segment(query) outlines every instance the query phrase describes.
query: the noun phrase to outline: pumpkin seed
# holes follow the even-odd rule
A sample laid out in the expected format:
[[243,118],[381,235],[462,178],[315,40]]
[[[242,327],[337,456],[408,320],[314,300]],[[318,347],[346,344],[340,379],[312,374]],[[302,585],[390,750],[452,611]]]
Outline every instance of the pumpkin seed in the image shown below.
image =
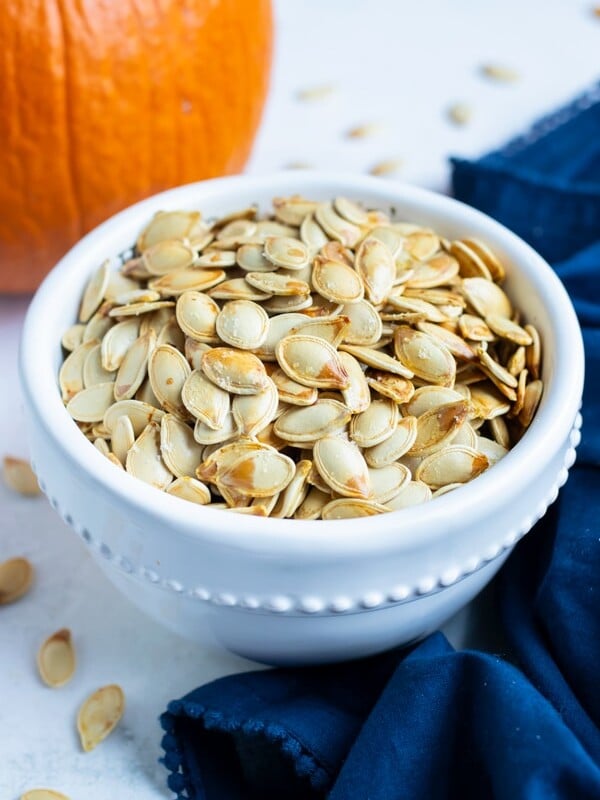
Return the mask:
[[498,417],[495,417],[489,420],[489,428],[494,440],[506,450],[510,449],[510,434],[507,426],[502,416]]
[[327,244],[328,238],[321,227],[314,219],[313,214],[308,214],[301,223],[300,228],[300,237],[308,249],[310,254],[315,254],[320,251],[323,246]]
[[417,434],[417,419],[411,416],[407,416],[400,419],[391,435],[379,444],[365,449],[364,456],[367,464],[371,467],[378,468],[386,466],[396,461],[408,452],[414,444]]
[[471,397],[470,401],[473,408],[473,412],[475,416],[485,420],[489,420],[507,413],[510,409],[510,405],[493,387],[488,384],[478,384],[471,387]]
[[247,272],[245,278],[248,284],[266,294],[281,296],[305,296],[310,294],[310,286],[304,281],[276,272]]
[[196,232],[202,225],[200,212],[172,211],[158,211],[150,222],[139,235],[136,245],[139,252],[143,252],[153,245],[164,240],[173,239],[193,238]]
[[195,252],[191,246],[185,242],[177,239],[167,239],[158,242],[145,250],[142,254],[142,261],[144,266],[150,275],[161,276],[177,270],[185,269],[193,264],[195,256]]
[[139,335],[144,335],[151,327],[158,337],[165,325],[175,317],[175,311],[171,301],[163,303],[163,307],[142,316],[139,322]]
[[284,236],[280,237],[276,236],[269,236],[265,238],[264,249],[264,257],[273,264],[279,267],[283,267],[294,270],[303,268],[309,261],[310,256],[307,246],[299,239]]
[[156,292],[146,289],[133,289],[128,291],[120,293],[113,298],[112,302],[119,306],[140,302],[154,302],[160,300],[160,295]]
[[348,247],[354,247],[362,237],[362,231],[359,227],[346,220],[335,211],[332,203],[319,203],[315,209],[314,213],[314,217],[326,234]]
[[372,492],[370,484],[367,463],[355,444],[335,436],[325,436],[316,442],[313,449],[314,464],[325,484],[339,494],[348,497],[369,498]]
[[257,349],[255,354],[264,361],[275,361],[275,348],[278,342],[290,333],[294,329],[304,326],[307,322],[305,315],[297,313],[284,313],[270,318],[266,337],[261,346]]
[[153,330],[149,330],[146,334],[138,338],[131,346],[121,364],[114,383],[114,397],[116,401],[133,398],[146,376],[147,372],[148,359],[156,344],[156,336]]
[[107,409],[103,419],[103,423],[107,430],[114,435],[116,425],[119,418],[124,415],[128,416],[134,430],[135,436],[139,436],[148,423],[153,422],[160,422],[165,412],[147,403],[137,400],[132,399],[116,402]]
[[358,446],[368,448],[378,444],[392,435],[399,420],[399,412],[397,404],[391,399],[374,399],[366,410],[353,416],[350,426],[350,437]]
[[312,285],[319,294],[332,302],[348,304],[356,302],[362,299],[364,294],[364,288],[361,279],[355,270],[340,261],[336,261],[317,256],[313,261]]
[[72,418],[80,422],[98,422],[103,420],[105,412],[107,411],[114,401],[114,382],[105,382],[80,391],[69,400],[66,407]]
[[149,313],[162,308],[169,308],[174,306],[173,301],[157,301],[153,302],[137,302],[122,306],[118,306],[111,309],[109,313],[109,317],[120,317],[137,316]]
[[184,345],[184,353],[193,370],[197,370],[201,369],[201,359],[205,352],[211,349],[209,344],[199,342],[189,337],[186,337]]
[[348,376],[348,386],[341,390],[344,403],[349,410],[353,413],[359,413],[367,409],[371,401],[371,397],[367,380],[359,362],[353,356],[346,352],[340,350],[338,357],[342,367]]
[[176,321],[183,332],[190,338],[200,342],[209,343],[219,342],[216,331],[216,321],[220,311],[218,304],[212,298],[201,292],[195,291],[186,291],[179,296],[176,305]]
[[525,429],[530,425],[540,402],[543,390],[543,382],[537,378],[526,386],[523,404],[518,416],[519,421]]
[[114,321],[111,317],[110,312],[113,307],[111,303],[103,303],[95,314],[91,318],[85,327],[82,339],[82,344],[94,340],[101,340],[106,333],[113,325]]
[[186,477],[193,477],[197,466],[202,460],[202,447],[195,441],[192,429],[172,414],[165,414],[161,421],[160,430],[160,450],[163,461],[172,474],[179,478]]
[[156,339],[156,345],[159,346],[165,344],[170,345],[181,351],[183,351],[185,344],[185,335],[179,326],[176,318],[173,318],[164,325]]
[[458,321],[460,331],[463,338],[473,341],[494,341],[495,337],[486,323],[479,317],[468,314],[463,314]]
[[97,437],[93,442],[94,447],[103,455],[107,457],[110,455],[110,449],[105,438]]
[[305,321],[300,325],[296,326],[289,331],[290,336],[301,332],[304,335],[315,336],[323,339],[331,344],[336,349],[344,337],[349,324],[347,316],[335,316],[328,318],[318,318],[312,321]]
[[322,509],[331,499],[330,494],[324,492],[313,485],[309,490],[304,500],[294,514],[294,519],[309,520],[315,520],[321,518]]
[[406,326],[399,326],[396,330],[394,336],[394,345],[396,356],[401,363],[412,373],[406,376],[411,378],[413,374],[431,383],[451,388],[455,381],[456,369],[456,364],[451,354],[445,345],[427,333],[416,331]]
[[245,349],[255,349],[260,347],[266,339],[269,327],[269,317],[262,307],[251,301],[241,300],[227,302],[220,311],[216,319],[216,332],[222,341],[234,347]]
[[489,465],[488,459],[484,454],[463,445],[450,445],[433,453],[425,458],[416,470],[415,478],[424,482],[431,488],[437,489],[452,483],[465,483],[473,479],[483,472]]
[[275,355],[280,366],[287,375],[295,381],[311,387],[341,389],[347,388],[349,384],[349,377],[340,360],[337,351],[325,340],[317,337],[299,334],[287,336],[280,340],[275,349]]
[[82,323],[87,323],[98,309],[102,303],[108,282],[109,272],[109,261],[105,260],[93,274],[86,286],[81,303],[79,313],[79,321]]
[[161,438],[160,431],[162,426],[155,422],[151,422],[143,430],[127,453],[125,467],[128,473],[141,480],[159,489],[165,489],[173,481],[173,476],[163,460],[160,446]]
[[460,126],[465,125],[469,122],[472,116],[472,109],[468,104],[460,102],[451,104],[447,111],[447,115],[449,120],[456,125]]
[[153,350],[148,360],[148,374],[153,391],[163,407],[169,412],[185,417],[186,410],[181,398],[181,394],[184,384],[191,372],[190,366],[182,353],[170,345],[161,345]]
[[488,352],[479,347],[477,351],[481,365],[485,372],[507,386],[515,388],[517,385],[517,379],[507,370],[490,356]]
[[532,340],[532,344],[526,348],[526,366],[534,379],[538,379],[540,376],[541,349],[540,336],[536,328],[532,325],[525,325],[524,330],[528,333]]
[[22,794],[20,800],[70,800],[67,796],[57,791],[43,788],[38,789],[33,789]]
[[6,605],[14,602],[27,593],[31,586],[34,576],[34,569],[28,559],[20,557],[15,557],[0,563],[0,605]]
[[[187,291],[194,290],[201,292],[211,288],[225,280],[226,274],[223,269],[203,269],[187,268],[170,272],[149,282],[148,286],[164,297],[172,297],[180,295]],[[157,303],[144,305],[157,307]],[[149,308],[145,310],[153,310]]]
[[40,494],[40,490],[37,479],[29,463],[22,459],[9,456],[4,456],[3,461],[3,479],[5,484],[11,489],[19,494],[26,496],[36,496]]
[[273,205],[275,217],[283,223],[294,226],[299,226],[308,214],[312,213],[316,207],[317,203],[298,195],[294,195],[290,197],[277,197],[273,199]]
[[342,304],[333,303],[317,293],[311,296],[311,305],[306,308],[303,312],[304,315],[310,318],[332,317],[340,313],[343,307]]
[[432,493],[430,488],[424,483],[420,481],[408,481],[397,495],[386,502],[387,507],[393,511],[421,504],[432,499]]
[[493,281],[497,283],[502,283],[505,278],[505,269],[501,262],[493,252],[485,243],[478,239],[472,237],[463,239],[463,243],[482,260],[489,272]]
[[122,689],[116,684],[105,686],[97,690],[88,697],[79,710],[77,718],[77,726],[83,750],[87,752],[92,750],[111,733],[120,720],[124,712],[125,701]]
[[217,286],[207,291],[208,296],[216,300],[236,300],[243,299],[257,301],[261,301],[269,299],[271,295],[258,290],[253,287],[243,278],[235,278],[220,282]]
[[201,505],[208,505],[211,501],[211,495],[209,490],[205,484],[193,477],[184,476],[178,478],[165,489],[167,493],[185,500]]
[[506,448],[494,441],[485,437],[477,436],[476,449],[479,452],[485,455],[489,462],[490,466],[496,463],[509,452]]
[[308,492],[308,487],[307,478],[312,466],[312,461],[303,459],[296,464],[294,476],[285,489],[279,494],[276,502],[268,514],[275,518],[287,518],[293,516],[305,498]]
[[382,324],[381,319],[377,311],[369,301],[362,299],[355,302],[345,305],[342,310],[342,314],[348,319],[348,325],[344,332],[343,337],[345,343],[353,345],[368,346],[376,344],[382,336]]
[[396,275],[396,269],[393,256],[388,247],[376,238],[375,238],[372,231],[369,236],[365,238],[358,249],[356,256],[356,269],[364,284],[368,300],[377,305],[385,301],[391,291]]
[[408,380],[400,376],[376,370],[369,369],[366,373],[366,381],[369,387],[382,396],[387,397],[399,404],[408,403],[415,393],[414,385]]
[[496,334],[502,338],[509,340],[518,344],[527,346],[532,344],[532,339],[530,335],[525,329],[508,319],[499,315],[491,313],[487,315],[486,322],[490,329]]
[[460,270],[460,275],[464,278],[481,278],[491,282],[492,278],[489,270],[486,264],[479,256],[476,251],[473,250],[463,241],[458,240],[451,243],[450,248],[450,252],[459,264]]
[[67,357],[60,368],[59,375],[59,382],[62,398],[65,403],[75,396],[85,388],[84,373],[84,368],[85,362],[90,352],[96,348],[99,342],[96,338],[78,345]]
[[444,404],[424,413],[417,418],[417,436],[407,455],[426,456],[448,444],[454,439],[461,428],[466,421],[471,410],[470,402],[463,400],[460,400]]
[[518,416],[523,408],[525,399],[525,393],[528,377],[528,369],[523,369],[518,378],[518,383],[517,390],[512,398],[508,398],[513,402],[513,405],[509,412],[511,417],[518,417]]
[[373,492],[373,499],[378,503],[385,504],[399,494],[410,481],[411,477],[411,472],[405,465],[397,463],[393,463],[382,467],[369,469],[369,477]]
[[71,352],[77,348],[82,342],[83,334],[85,330],[85,325],[79,323],[70,326],[63,335],[61,339],[61,344],[64,349]]
[[511,375],[518,376],[526,366],[526,348],[520,345],[514,352],[509,359],[506,366]]
[[271,272],[277,269],[277,265],[267,259],[263,254],[263,245],[245,244],[237,249],[236,254],[236,262],[245,272]]
[[462,486],[462,483],[451,483],[453,484],[448,484],[436,490],[432,493],[432,499],[449,493]]
[[517,71],[504,65],[492,64],[487,64],[482,66],[481,71],[484,77],[499,82],[514,82],[519,79],[519,75]]
[[389,509],[385,506],[377,503],[364,500],[349,498],[343,498],[331,501],[322,509],[321,515],[323,520],[335,520],[362,517],[372,516],[387,512]]
[[127,454],[135,442],[136,434],[131,419],[125,413],[117,418],[112,431],[111,445],[113,453],[123,466],[125,465]]
[[396,173],[402,169],[404,162],[400,159],[387,159],[374,164],[369,170],[369,174],[376,176],[384,176]]
[[417,322],[417,328],[421,331],[428,334],[441,341],[454,357],[462,361],[471,361],[476,359],[477,355],[475,350],[461,337],[441,326],[425,321]]
[[60,629],[47,638],[39,648],[37,656],[37,663],[40,676],[47,685],[54,688],[62,686],[72,678],[76,667],[76,658],[70,629]]
[[213,383],[201,370],[193,370],[187,377],[181,388],[181,401],[189,413],[213,430],[221,430],[225,424],[227,416],[230,410],[230,398],[228,392]]
[[247,352],[221,347],[211,349],[202,356],[202,369],[205,375],[214,383],[222,389],[233,394],[256,394],[265,389],[267,384],[267,377],[264,365],[256,356]]
[[241,454],[225,468],[219,468],[218,473],[219,484],[234,490],[245,497],[268,497],[285,489],[294,476],[296,466],[292,459],[271,449],[262,448],[251,452]]
[[350,419],[351,413],[346,406],[333,399],[322,399],[309,406],[298,408],[292,408],[286,411],[275,421],[274,432],[283,440],[294,443],[305,442],[311,442],[321,437],[332,433],[344,427]]
[[362,363],[380,370],[401,376],[407,378],[413,378],[413,372],[407,368],[398,360],[386,354],[370,348],[346,344],[342,344],[339,349],[352,355]]
[[240,432],[231,410],[226,413],[224,423],[219,428],[214,428],[210,426],[200,418],[197,418],[194,430],[194,438],[199,444],[206,445],[221,444],[238,436]]
[[265,428],[272,419],[276,411],[279,400],[277,387],[271,378],[266,378],[265,386],[260,392],[250,395],[236,395],[232,402],[232,414],[240,434],[246,436],[253,436]]
[[418,264],[413,268],[412,273],[406,283],[406,286],[415,289],[425,289],[438,287],[448,283],[458,274],[459,268],[459,264],[457,260],[448,254],[441,253],[437,255],[434,255],[428,260]]
[[466,298],[477,313],[485,319],[491,314],[496,314],[508,318],[512,317],[512,307],[510,301],[502,289],[492,282],[484,278],[476,277],[471,278],[465,278],[462,283],[463,290]]
[[127,352],[136,340],[140,334],[140,324],[139,320],[134,318],[120,322],[113,326],[103,337],[101,343],[101,360],[103,369],[108,373],[112,373],[119,369]]

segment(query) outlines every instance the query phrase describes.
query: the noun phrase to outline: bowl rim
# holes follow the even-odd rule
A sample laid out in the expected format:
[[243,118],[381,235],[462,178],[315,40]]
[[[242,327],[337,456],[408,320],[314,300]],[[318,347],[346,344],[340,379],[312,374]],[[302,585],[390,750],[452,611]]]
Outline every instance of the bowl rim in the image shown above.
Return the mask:
[[[459,513],[469,520],[468,510],[476,504],[497,504],[499,495],[509,499],[513,487],[522,485],[527,467],[548,462],[550,433],[558,447],[568,438],[580,405],[583,388],[584,363],[583,342],[577,318],[565,288],[547,262],[526,243],[491,217],[450,197],[409,185],[369,176],[307,170],[300,172],[285,171],[266,175],[238,175],[195,182],[161,192],[132,205],[113,216],[88,233],[64,255],[38,288],[27,312],[21,340],[19,366],[24,399],[53,442],[87,478],[97,481],[121,502],[139,510],[141,518],[150,514],[168,527],[170,537],[181,535],[230,547],[275,554],[315,548],[321,554],[375,552],[386,543],[411,550],[429,541],[447,536],[446,521]],[[377,194],[383,203],[407,204],[468,224],[485,227],[535,283],[550,320],[560,320],[561,336],[556,336],[556,372],[569,372],[557,381],[556,374],[529,430],[515,449],[475,481],[429,503],[371,517],[352,520],[305,521],[234,515],[200,505],[190,514],[190,504],[154,488],[116,468],[82,436],[63,406],[53,366],[40,363],[40,342],[44,342],[44,320],[55,291],[68,291],[68,277],[85,263],[88,275],[95,265],[86,255],[88,247],[130,229],[132,242],[140,227],[134,219],[147,219],[157,208],[199,207],[212,196],[231,195],[233,208],[237,191],[267,192],[272,196],[325,189],[333,194]],[[56,343],[46,341],[46,348],[55,349]],[[108,245],[107,256],[115,255]]]

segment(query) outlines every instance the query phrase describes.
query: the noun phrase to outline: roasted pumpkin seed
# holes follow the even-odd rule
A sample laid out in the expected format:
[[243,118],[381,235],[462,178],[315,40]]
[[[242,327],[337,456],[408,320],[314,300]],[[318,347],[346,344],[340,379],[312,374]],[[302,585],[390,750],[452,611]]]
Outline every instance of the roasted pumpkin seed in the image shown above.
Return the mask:
[[125,702],[123,691],[119,686],[113,684],[98,689],[88,697],[79,710],[77,720],[77,727],[80,737],[82,747],[85,752],[91,751],[112,732],[120,720],[124,712]]
[[37,663],[40,676],[47,685],[54,688],[62,686],[72,678],[76,667],[76,657],[70,629],[60,629],[47,638],[39,648],[37,656]]

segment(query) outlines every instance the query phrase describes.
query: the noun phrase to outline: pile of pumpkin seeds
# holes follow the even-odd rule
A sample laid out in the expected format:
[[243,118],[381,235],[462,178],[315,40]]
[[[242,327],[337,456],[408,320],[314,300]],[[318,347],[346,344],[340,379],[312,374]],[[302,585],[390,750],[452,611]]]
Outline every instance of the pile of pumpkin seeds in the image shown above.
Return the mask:
[[310,520],[370,516],[427,501],[474,479],[508,452],[532,421],[542,394],[539,332],[525,323],[502,288],[505,266],[484,242],[471,238],[449,241],[423,225],[393,220],[383,210],[369,210],[342,196],[326,203],[292,196],[275,198],[268,217],[253,206],[207,222],[198,211],[158,212],[139,236],[132,252],[117,265],[105,261],[90,279],[81,302],[78,322],[66,331],[61,342],[67,354],[58,377],[65,406],[84,434],[115,466],[161,490],[190,501],[245,514]]

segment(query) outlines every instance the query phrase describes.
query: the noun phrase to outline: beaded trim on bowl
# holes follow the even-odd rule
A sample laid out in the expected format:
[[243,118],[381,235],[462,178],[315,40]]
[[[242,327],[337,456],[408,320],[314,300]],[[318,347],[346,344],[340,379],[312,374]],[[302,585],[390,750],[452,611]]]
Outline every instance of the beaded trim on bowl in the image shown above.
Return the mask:
[[[323,616],[357,613],[388,607],[417,600],[421,597],[433,595],[458,582],[484,567],[516,544],[546,512],[549,506],[556,500],[559,490],[567,481],[568,473],[576,458],[576,449],[581,439],[582,416],[578,413],[574,422],[562,467],[551,490],[533,513],[523,518],[518,526],[505,535],[502,541],[490,547],[481,555],[471,557],[461,566],[450,567],[439,576],[425,576],[412,585],[397,585],[383,591],[374,590],[366,592],[358,597],[338,596],[328,599],[316,596],[302,596],[278,595],[263,599],[253,595],[240,595],[230,592],[212,592],[204,587],[186,587],[179,580],[162,578],[156,571],[145,566],[136,566],[128,558],[112,552],[110,547],[93,536],[88,529],[77,524],[69,513],[62,510],[55,497],[48,496],[50,504],[92,549],[122,572],[177,594],[181,594],[208,604],[264,614],[291,615],[301,614]],[[39,477],[39,484],[42,491],[46,494],[46,483]]]

